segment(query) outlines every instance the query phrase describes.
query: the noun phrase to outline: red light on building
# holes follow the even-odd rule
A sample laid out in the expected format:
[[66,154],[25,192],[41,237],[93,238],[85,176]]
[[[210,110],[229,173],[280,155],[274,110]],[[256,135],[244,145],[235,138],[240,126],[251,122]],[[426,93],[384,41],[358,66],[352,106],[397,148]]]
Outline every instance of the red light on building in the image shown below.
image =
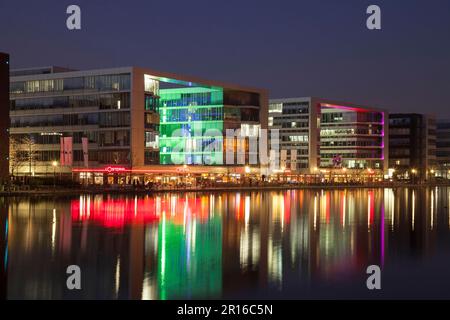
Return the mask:
[[124,172],[129,171],[127,168],[123,167],[115,167],[109,166],[104,169],[105,172],[110,173]]
[[124,167],[110,166],[108,166],[104,168],[89,169],[85,168],[76,168],[72,169],[72,172],[86,172],[105,173],[118,173],[131,172],[131,169]]

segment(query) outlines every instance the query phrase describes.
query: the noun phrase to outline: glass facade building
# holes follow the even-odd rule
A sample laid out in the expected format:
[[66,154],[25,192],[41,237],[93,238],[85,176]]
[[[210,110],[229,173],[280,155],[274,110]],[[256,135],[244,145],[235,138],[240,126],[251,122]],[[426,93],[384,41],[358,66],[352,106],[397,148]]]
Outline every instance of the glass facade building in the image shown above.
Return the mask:
[[223,138],[224,120],[223,89],[196,88],[170,89],[160,90],[160,102],[159,106],[160,122],[160,163],[163,164],[219,164],[223,164]]
[[437,172],[440,177],[450,178],[450,119],[436,119],[436,162]]
[[345,167],[351,169],[383,169],[384,161],[384,112],[361,108],[355,108],[324,103],[320,105],[321,109],[320,122],[320,168],[326,168]]
[[270,99],[269,110],[269,127],[273,133],[276,129],[280,135],[279,156],[281,170],[296,173],[315,173],[319,170],[325,171],[330,170],[353,169],[357,170],[372,169],[382,172],[387,169],[387,143],[385,136],[387,129],[385,122],[386,113],[385,111],[347,103],[343,103],[315,97],[306,97],[302,98]]
[[[267,95],[264,90],[246,88],[162,73],[146,69],[131,67],[83,71],[76,71],[54,67],[32,69],[14,70],[11,75],[9,91],[11,95],[10,109],[11,131],[15,154],[22,154],[27,160],[9,167],[17,175],[49,175],[55,172],[71,173],[73,169],[80,170],[85,177],[95,178],[108,170],[123,170],[145,172],[155,169],[170,171],[169,166],[185,165],[217,167],[224,165],[225,133],[226,129],[240,129],[243,136],[246,164],[250,156],[249,137],[259,133],[259,129],[267,123]],[[63,149],[64,138],[70,138],[69,150]],[[61,160],[67,153],[71,154],[69,162]],[[233,149],[238,144],[237,137],[232,143]]]
[[395,170],[394,176],[400,179],[410,179],[412,176],[412,170],[414,170],[414,177],[422,181],[434,176],[431,171],[436,169],[436,120],[434,116],[421,114],[390,114],[389,117],[389,167]]
[[[78,72],[60,72],[39,74],[33,75],[30,70],[25,76],[12,76],[10,89],[11,97],[10,109],[11,127],[11,137],[15,149],[25,150],[28,161],[13,163],[18,168],[10,168],[17,173],[32,175],[46,174],[53,171],[53,164],[60,161],[61,155],[60,143],[62,138],[67,137],[72,138],[72,147],[70,151],[72,159],[70,166],[85,166],[85,155],[82,144],[83,137],[87,139],[88,147],[87,158],[88,166],[111,165],[131,165],[130,132],[131,120],[130,110],[131,104],[131,72],[102,72],[83,75]],[[67,167],[58,170],[66,171],[71,170]]]

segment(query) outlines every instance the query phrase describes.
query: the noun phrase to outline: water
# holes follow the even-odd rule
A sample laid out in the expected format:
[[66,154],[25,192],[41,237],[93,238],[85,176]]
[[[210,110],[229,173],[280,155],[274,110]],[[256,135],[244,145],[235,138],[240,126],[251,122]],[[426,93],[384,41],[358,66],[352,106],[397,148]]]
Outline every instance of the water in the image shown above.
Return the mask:
[[[289,298],[450,298],[450,188],[394,189],[296,190],[265,192],[163,194],[139,197],[96,195],[67,198],[0,198],[0,298],[17,299],[138,299]],[[80,266],[82,274],[82,291],[69,291],[66,287],[66,267],[74,264]],[[366,267],[373,263],[382,268],[381,291],[371,291],[366,288]]]

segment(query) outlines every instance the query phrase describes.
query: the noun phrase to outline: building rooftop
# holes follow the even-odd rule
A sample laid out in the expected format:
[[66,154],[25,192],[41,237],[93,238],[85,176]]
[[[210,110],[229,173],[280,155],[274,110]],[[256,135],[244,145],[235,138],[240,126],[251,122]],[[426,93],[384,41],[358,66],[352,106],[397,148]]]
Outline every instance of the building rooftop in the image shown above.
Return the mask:
[[369,111],[382,112],[387,113],[387,109],[383,108],[369,106],[365,104],[359,104],[351,102],[345,102],[338,100],[331,99],[318,97],[314,96],[307,96],[303,97],[297,97],[285,98],[269,99],[269,103],[285,103],[306,102],[310,102],[312,101],[321,103],[322,106],[326,108],[335,108],[347,110],[360,111],[364,112]]
[[17,76],[40,75],[45,74],[49,74],[67,72],[76,71],[75,69],[65,68],[67,67],[51,66],[46,66],[48,67],[43,67],[23,68],[11,69],[10,72],[10,76],[14,77]]
[[147,75],[156,80],[177,85],[191,87],[195,86],[206,87],[221,87],[231,90],[255,92],[267,94],[267,90],[264,89],[245,86],[213,80],[209,80],[201,78],[166,72],[157,71],[152,69],[131,66],[125,67],[119,67],[96,69],[77,70],[61,67],[51,66],[53,67],[46,67],[22,69],[11,69],[10,76],[15,81],[43,80],[50,79],[87,76],[94,75],[106,75],[114,73],[141,73]]

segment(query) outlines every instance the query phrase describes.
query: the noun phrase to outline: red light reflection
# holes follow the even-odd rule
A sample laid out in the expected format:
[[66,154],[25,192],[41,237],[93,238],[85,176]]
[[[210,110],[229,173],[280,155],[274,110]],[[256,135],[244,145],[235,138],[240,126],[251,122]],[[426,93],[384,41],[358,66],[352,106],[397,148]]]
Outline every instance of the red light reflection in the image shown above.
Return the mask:
[[163,214],[174,223],[179,224],[183,224],[185,220],[186,216],[193,217],[203,220],[207,220],[209,216],[209,201],[208,197],[186,198],[177,197],[159,198],[141,198],[110,199],[106,199],[95,197],[82,197],[79,199],[71,201],[71,215],[73,221],[92,221],[106,227],[115,228],[119,228],[129,224],[146,224],[158,221]]

